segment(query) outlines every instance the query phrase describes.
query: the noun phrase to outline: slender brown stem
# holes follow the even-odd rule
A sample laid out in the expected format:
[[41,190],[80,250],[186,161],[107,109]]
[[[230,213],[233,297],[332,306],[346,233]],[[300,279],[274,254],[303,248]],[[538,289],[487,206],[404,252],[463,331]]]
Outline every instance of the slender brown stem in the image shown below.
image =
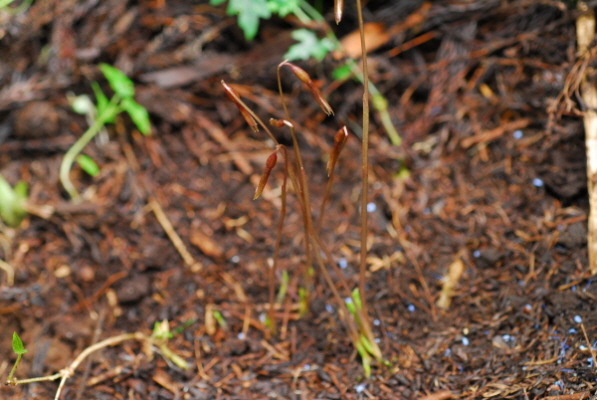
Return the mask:
[[[309,233],[312,229],[312,219],[309,199],[310,197],[304,167],[296,134],[293,123],[289,125],[293,145],[293,149],[295,157],[296,173],[298,178],[295,182],[299,184],[295,187],[301,204],[305,237],[305,250],[306,264],[302,267],[306,290],[310,292],[311,281],[310,270],[312,267],[312,253],[311,244],[309,238]],[[282,87],[281,77],[280,73],[282,66],[287,65],[283,62],[277,66],[277,77],[279,93],[286,120],[290,121],[290,117]]]
[[368,198],[369,168],[368,159],[369,137],[369,94],[368,90],[369,84],[367,59],[365,41],[361,0],[356,0],[362,51],[363,89],[364,88],[362,106],[363,104],[362,137],[362,178],[361,211],[360,254],[359,277],[359,288],[362,304],[362,311],[365,317],[368,312],[366,289],[366,278],[367,268],[366,264],[367,252],[368,217],[367,210]]
[[276,231],[276,239],[274,249],[273,259],[269,274],[269,303],[268,318],[271,325],[272,332],[276,334],[275,309],[275,289],[276,275],[278,267],[279,254],[281,245],[281,240],[283,227],[286,214],[287,200],[287,181],[289,174],[289,162],[286,148],[279,144],[276,149],[284,156],[284,175],[281,190],[281,205],[280,214]]

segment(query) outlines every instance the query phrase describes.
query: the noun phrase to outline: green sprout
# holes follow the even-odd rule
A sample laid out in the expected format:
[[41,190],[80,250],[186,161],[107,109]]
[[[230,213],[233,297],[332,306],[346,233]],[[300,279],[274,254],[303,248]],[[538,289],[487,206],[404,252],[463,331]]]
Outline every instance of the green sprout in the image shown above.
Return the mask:
[[13,189],[8,182],[0,174],[0,219],[7,225],[14,228],[19,226],[26,215],[24,204],[27,199],[27,184],[22,181],[18,182]]
[[[364,331],[362,322],[360,316],[362,309],[362,304],[359,289],[355,288],[352,292],[351,298],[346,299],[345,303],[348,310],[357,323],[360,331],[359,340],[354,344],[361,358],[363,369],[366,377],[371,376],[371,362],[373,358],[379,359],[379,351],[376,345],[373,345]],[[381,361],[385,364],[384,360]]]
[[168,320],[163,320],[163,321],[155,323],[151,337],[151,339],[158,348],[160,353],[168,360],[180,368],[186,370],[190,368],[189,363],[181,357],[175,353],[167,346],[169,340],[174,336],[170,331]]
[[224,317],[221,313],[221,312],[217,310],[213,310],[212,313],[213,316],[216,321],[221,328],[225,330],[228,326],[226,321]]
[[12,345],[13,351],[17,354],[17,358],[11,370],[7,379],[7,384],[13,384],[16,380],[14,376],[16,369],[20,362],[23,354],[27,352],[21,339],[16,332],[13,332]]
[[290,280],[289,274],[287,270],[283,270],[285,271],[282,271],[281,284],[278,293],[276,297],[276,303],[280,304],[281,303],[282,303],[288,291],[289,284]]
[[86,172],[93,176],[99,174],[99,166],[89,157],[78,156],[88,143],[102,131],[107,123],[114,122],[116,117],[123,112],[127,113],[139,131],[146,136],[151,133],[151,125],[147,110],[134,100],[135,91],[134,84],[122,71],[107,64],[100,64],[99,67],[114,93],[110,99],[106,96],[97,83],[93,81],[92,86],[96,99],[96,104],[92,103],[88,96],[84,95],[75,97],[70,101],[75,112],[86,115],[90,126],[66,153],[61,163],[59,175],[61,183],[72,199],[78,199],[78,192],[70,180],[69,174],[73,163],[77,161]]

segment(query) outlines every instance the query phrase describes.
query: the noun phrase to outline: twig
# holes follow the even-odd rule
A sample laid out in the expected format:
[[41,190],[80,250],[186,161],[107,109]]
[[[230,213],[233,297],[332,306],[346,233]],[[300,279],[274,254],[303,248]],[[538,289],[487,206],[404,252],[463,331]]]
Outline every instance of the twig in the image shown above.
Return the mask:
[[153,196],[149,196],[148,202],[158,221],[177,250],[183,259],[185,263],[193,272],[197,272],[202,269],[202,264],[196,261],[187,249],[184,243],[176,231],[161,207],[157,201]]

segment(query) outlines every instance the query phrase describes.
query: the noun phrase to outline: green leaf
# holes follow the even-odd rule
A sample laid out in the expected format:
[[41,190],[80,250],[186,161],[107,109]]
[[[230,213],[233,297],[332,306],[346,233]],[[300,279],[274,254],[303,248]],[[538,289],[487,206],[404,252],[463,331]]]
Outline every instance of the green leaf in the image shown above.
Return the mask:
[[151,131],[151,124],[148,112],[143,106],[138,103],[132,98],[124,98],[121,102],[121,106],[128,114],[137,128],[142,134],[146,136],[150,135]]
[[228,326],[226,321],[223,315],[218,310],[214,310],[213,309],[212,314],[214,318],[218,324],[222,329],[227,329]]
[[332,75],[333,79],[336,80],[344,80],[348,79],[352,76],[352,72],[350,67],[347,63],[333,70]]
[[99,174],[100,170],[100,169],[96,162],[90,157],[86,155],[79,155],[76,159],[77,162],[86,173],[93,177],[95,177]]
[[369,378],[371,375],[371,357],[361,341],[358,341],[355,345],[358,352],[361,357],[362,364],[365,376],[365,377]]
[[114,92],[123,98],[129,98],[134,96],[135,91],[133,82],[120,70],[107,64],[102,63],[98,66],[108,81],[110,86]]
[[300,0],[268,0],[268,7],[271,12],[280,16],[284,17],[289,14],[294,13],[300,8]]
[[362,304],[360,296],[359,288],[355,288],[352,292],[352,298],[354,302],[356,309],[361,310],[362,308]]
[[[104,93],[98,83],[94,81],[91,84],[92,89],[96,98],[96,105],[97,115],[101,115],[105,111],[108,106],[110,102],[108,98]],[[113,123],[115,120],[116,114],[113,117],[105,122]]]
[[227,0],[210,0],[210,4],[216,6],[217,6],[224,3]]
[[259,27],[259,18],[267,19],[271,17],[271,13],[266,0],[229,0],[227,11],[227,15],[238,15],[238,26],[242,29],[247,40],[251,40],[255,37]]
[[14,190],[10,185],[0,174],[0,219],[9,226],[15,228],[19,226],[26,215],[26,211],[24,209],[23,204],[27,197],[27,186],[24,182],[16,185]]
[[291,37],[299,42],[290,47],[288,51],[283,57],[289,60],[306,60],[310,58],[313,58],[319,61],[323,60],[328,53],[336,48],[336,46],[333,41],[328,38],[319,39],[315,32],[307,29],[300,29],[292,32]]
[[160,340],[167,340],[172,338],[173,336],[171,332],[170,332],[168,320],[167,320],[160,321],[155,321],[152,336],[153,337]]
[[356,318],[356,310],[355,305],[352,299],[350,298],[346,298],[345,300],[345,304],[349,312]]
[[22,340],[20,338],[16,332],[13,332],[12,343],[12,347],[14,352],[19,355],[26,353],[27,351],[24,347]]

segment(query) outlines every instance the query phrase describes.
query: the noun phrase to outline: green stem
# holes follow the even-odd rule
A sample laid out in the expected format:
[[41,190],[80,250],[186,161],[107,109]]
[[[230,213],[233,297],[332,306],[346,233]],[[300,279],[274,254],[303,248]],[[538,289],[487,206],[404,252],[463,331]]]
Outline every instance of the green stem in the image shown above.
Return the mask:
[[21,360],[22,356],[22,354],[17,354],[17,358],[8,376],[7,381],[9,383],[11,383],[13,380],[14,373],[16,372],[17,367]]
[[122,110],[119,108],[120,96],[116,94],[112,98],[110,102],[105,108],[95,121],[88,129],[69,149],[65,154],[60,166],[59,175],[60,180],[63,186],[73,200],[78,199],[79,194],[70,179],[69,174],[72,166],[77,156],[94,137],[98,134],[108,121],[118,115]]

